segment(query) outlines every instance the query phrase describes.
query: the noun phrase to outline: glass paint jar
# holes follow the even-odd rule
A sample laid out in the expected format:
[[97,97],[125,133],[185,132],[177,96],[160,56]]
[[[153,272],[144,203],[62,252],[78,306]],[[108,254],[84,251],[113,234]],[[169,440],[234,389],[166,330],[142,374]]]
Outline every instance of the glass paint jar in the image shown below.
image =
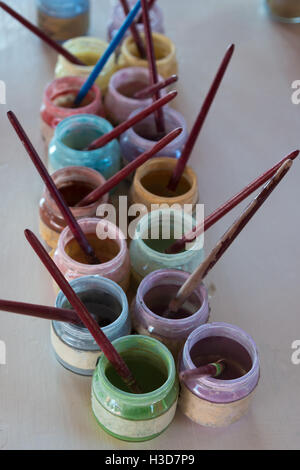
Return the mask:
[[[55,78],[66,76],[79,76],[87,79],[99,59],[104,53],[108,46],[108,43],[100,39],[91,37],[76,37],[65,42],[64,47],[74,55],[80,59],[85,65],[80,65],[74,64],[65,59],[63,56],[59,55],[55,69]],[[95,82],[101,90],[103,96],[105,95],[109,82],[110,78],[117,69],[115,55],[113,52],[102,71]]]
[[195,224],[195,220],[190,214],[186,213],[182,210],[166,209],[156,210],[146,214],[138,221],[133,238],[130,245],[130,255],[132,279],[135,285],[139,285],[143,278],[153,271],[166,268],[183,270],[190,273],[194,271],[204,259],[203,240],[203,235],[199,237],[193,242],[189,244],[185,251],[175,254],[167,254],[163,251],[172,244],[176,239],[181,238],[184,233],[189,233],[193,228]]
[[[71,210],[77,220],[82,218],[91,217],[95,217],[99,204],[108,202],[108,194],[104,195],[100,200],[83,207],[74,207],[83,197],[93,190],[105,183],[105,178],[98,172],[90,168],[84,167],[76,167],[73,166],[60,169],[51,175],[56,186],[60,191]],[[62,231],[67,225],[60,211],[55,202],[52,198],[46,186],[43,191],[42,197],[39,203],[39,213],[40,219],[39,226],[39,230],[41,237],[50,248],[56,248],[59,236]]]
[[[176,49],[174,43],[166,36],[162,34],[153,32],[153,36],[154,50],[156,59],[157,71],[165,80],[173,74],[178,74],[178,66],[176,56]],[[135,43],[131,35],[124,40],[124,41],[121,47],[121,51],[118,60],[118,66],[119,68],[135,66],[148,68],[148,64],[147,60],[140,57]],[[141,37],[144,41],[144,33],[141,33]]]
[[[126,295],[119,285],[109,279],[104,278],[96,275],[97,276],[85,276],[70,282],[71,286],[90,312],[98,322],[102,330],[109,340],[112,341],[123,336],[130,334],[131,327],[130,320],[128,313],[128,304]],[[88,330],[83,324],[77,325],[63,322],[53,321],[51,327],[51,343],[57,359],[64,367],[75,373],[83,375],[92,375],[101,354],[101,350]],[[64,294],[60,291],[56,299],[55,306],[58,308],[71,308],[69,303]]]
[[[149,85],[149,72],[147,69],[140,67],[130,67],[117,71],[111,78],[109,84],[108,91],[105,97],[105,102],[104,102],[107,118],[112,124],[117,125],[127,120],[132,112],[141,107],[146,107],[152,104],[152,99],[136,99],[133,97],[134,93],[143,89]],[[161,90],[161,97],[166,93],[165,90]],[[161,77],[158,78],[162,80]]]
[[[155,118],[152,114],[129,129],[120,136],[120,143],[123,160],[125,165],[131,162],[141,154],[152,149],[157,142],[157,139],[155,140],[157,133],[155,123]],[[177,128],[182,126],[182,133],[170,143],[157,153],[155,157],[162,156],[176,158],[180,157],[183,149],[188,137],[188,131],[185,119],[182,114],[172,108],[166,106],[163,108],[166,131],[168,133]],[[139,108],[129,115],[130,118],[144,108]]]
[[80,226],[101,262],[101,264],[90,265],[83,261],[81,250],[68,226],[63,230],[59,237],[58,244],[53,256],[54,261],[68,281],[88,275],[98,275],[112,280],[118,284],[126,291],[129,285],[130,271],[130,260],[126,241],[125,237],[119,228],[112,223],[108,221],[95,218],[83,218],[78,221]]
[[180,181],[175,192],[169,191],[167,185],[177,163],[175,159],[167,157],[152,158],[136,170],[129,194],[131,204],[144,204],[149,212],[162,204],[172,206],[175,204],[181,206],[187,213],[194,213],[195,205],[198,201],[198,192],[197,175],[191,167],[186,166]]
[[116,339],[113,344],[128,365],[144,393],[140,394],[134,394],[129,392],[115,373],[105,356],[101,356],[93,376],[92,385],[92,409],[99,425],[108,433],[114,437],[122,440],[135,442],[148,440],[157,437],[169,426],[174,417],[177,405],[178,389],[174,359],[166,347],[161,343],[153,338],[136,335]]
[[169,303],[189,276],[190,274],[183,271],[171,269],[163,269],[152,272],[143,279],[138,288],[136,296],[131,305],[131,316],[134,330],[139,334],[146,335],[153,337],[165,344],[172,353],[175,359],[182,348],[189,334],[199,326],[208,321],[210,311],[209,307],[207,290],[203,284],[200,284],[191,296],[183,305],[178,315],[168,316],[164,316],[162,313],[167,310]]
[[[107,31],[107,36],[109,43],[117,32],[123,23],[125,19],[125,15],[122,6],[119,2],[114,5],[111,15],[111,18],[108,24]],[[149,11],[150,22],[151,24],[151,28],[153,32],[164,33],[164,19],[162,10],[157,1]],[[143,25],[142,20],[136,24],[139,31],[143,31],[144,29]],[[129,0],[128,2],[130,9],[134,6],[136,2],[135,0]],[[127,31],[125,37],[127,37],[130,35],[130,31]]]
[[94,140],[109,132],[113,129],[112,125],[106,120],[98,116],[86,114],[81,114],[68,117],[59,123],[55,130],[54,136],[49,144],[48,161],[49,171],[52,172],[68,166],[85,166],[98,171],[107,179],[108,179],[121,169],[121,152],[119,142],[115,139],[101,148],[89,151],[84,149]]
[[271,16],[275,20],[286,23],[300,23],[300,0],[264,0],[266,10]]
[[215,378],[209,377],[191,378],[186,382],[181,384],[181,390],[179,404],[182,412],[193,421],[204,426],[219,427],[228,425],[238,420],[247,412],[259,380],[260,370],[257,348],[252,338],[245,332],[237,326],[225,323],[217,322],[201,326],[191,333],[184,346],[179,363],[179,373],[185,370],[191,370],[202,365],[213,362],[221,358],[225,360],[225,372],[230,379],[221,379],[221,375]]
[[70,38],[84,35],[87,33],[89,26],[89,14],[90,4],[89,0],[69,0],[65,1],[57,0],[37,0],[37,22],[39,27],[52,38],[57,41],[64,41]]
[[54,134],[54,131],[59,122],[68,117],[73,115],[84,114],[92,114],[104,117],[104,111],[102,103],[102,99],[100,89],[94,84],[91,89],[81,104],[79,108],[72,108],[72,104],[77,94],[85,80],[81,77],[63,77],[54,80],[47,85],[44,92],[42,104],[40,112],[41,122],[41,132],[47,148]]

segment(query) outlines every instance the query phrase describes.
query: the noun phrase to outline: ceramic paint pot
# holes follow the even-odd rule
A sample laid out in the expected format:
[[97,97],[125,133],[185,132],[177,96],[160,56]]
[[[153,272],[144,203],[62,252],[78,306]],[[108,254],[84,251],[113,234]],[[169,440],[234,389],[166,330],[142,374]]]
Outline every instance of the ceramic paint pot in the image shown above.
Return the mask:
[[154,271],[165,268],[182,270],[190,273],[194,271],[204,259],[203,241],[203,237],[199,237],[192,243],[188,244],[188,248],[181,252],[176,254],[168,254],[164,253],[165,249],[174,243],[175,239],[181,238],[183,234],[191,231],[195,224],[195,220],[191,215],[178,210],[167,209],[153,211],[144,215],[139,221],[136,227],[135,233],[130,245],[130,254],[132,281],[137,286],[142,280],[146,276]]
[[[108,24],[107,33],[107,38],[110,43],[112,39],[118,31],[125,19],[125,15],[122,6],[118,1],[114,7],[111,14],[111,18]],[[149,15],[151,26],[152,31],[164,34],[164,23],[163,12],[158,3],[155,3],[149,11]],[[144,31],[142,20],[137,25],[138,30]],[[134,0],[128,0],[129,7],[133,7],[137,1]],[[125,37],[128,37],[130,34],[130,29],[126,33]]]
[[[113,124],[117,125],[127,120],[132,112],[141,107],[146,107],[152,104],[152,98],[144,99],[136,99],[132,96],[137,92],[149,86],[150,81],[149,76],[149,71],[142,67],[129,67],[118,71],[111,77],[109,84],[108,91],[105,97],[105,109],[108,120]],[[161,97],[166,93],[165,90],[161,90]],[[162,80],[161,76],[158,80]]]
[[[55,70],[55,78],[66,76],[78,76],[82,77],[86,80],[88,78],[97,62],[104,53],[108,46],[108,43],[100,39],[91,37],[77,37],[64,42],[64,48],[80,59],[85,65],[77,65],[70,62],[59,54]],[[113,53],[95,82],[101,90],[103,96],[105,95],[110,78],[117,69],[115,61],[115,54]]]
[[208,321],[209,311],[208,294],[204,284],[200,284],[194,292],[181,308],[177,315],[167,314],[169,302],[174,298],[179,289],[190,275],[186,272],[172,269],[162,269],[149,274],[143,279],[138,288],[136,296],[131,305],[131,314],[134,330],[143,335],[147,335],[155,338],[165,344],[172,353],[175,359],[182,348],[189,334],[199,326]]
[[[153,36],[154,50],[155,54],[157,70],[160,75],[165,79],[174,74],[178,74],[178,68],[176,56],[176,49],[174,43],[165,35],[153,32]],[[119,68],[135,66],[148,68],[148,64],[147,60],[140,57],[135,43],[131,35],[125,39],[122,45],[120,55],[118,59],[118,66]],[[141,33],[141,37],[144,41],[144,33]]]
[[153,338],[137,335],[133,335],[117,339],[112,343],[124,359],[133,374],[143,393],[139,394],[131,393],[116,374],[114,370],[104,355],[101,356],[93,376],[92,387],[92,408],[99,425],[109,434],[119,439],[133,442],[144,441],[157,437],[169,426],[174,417],[177,405],[178,387],[174,360],[171,354],[163,344]]
[[85,166],[98,171],[107,179],[108,179],[121,169],[121,159],[120,146],[116,138],[101,148],[89,151],[85,149],[90,143],[113,129],[112,125],[106,120],[97,116],[86,114],[69,116],[57,125],[54,135],[49,145],[48,160],[49,171],[52,172],[67,166]]
[[[112,341],[123,336],[130,334],[131,327],[130,320],[128,313],[128,304],[126,295],[120,286],[111,280],[98,276],[85,276],[70,282],[71,286],[101,327],[102,330],[109,340]],[[101,354],[101,350],[88,330],[83,324],[77,325],[63,322],[53,321],[51,327],[51,343],[57,359],[64,367],[75,373],[83,375],[92,375]],[[55,306],[59,308],[71,308],[69,302],[60,290],[56,300]]]
[[[60,191],[71,210],[77,220],[82,218],[91,217],[95,217],[99,204],[108,202],[108,194],[104,195],[101,200],[83,207],[73,207],[86,195],[93,190],[105,183],[104,177],[98,172],[92,169],[85,167],[76,167],[72,166],[61,169],[51,175],[55,184]],[[56,248],[59,236],[62,231],[67,225],[60,211],[55,202],[52,198],[47,188],[44,188],[42,196],[39,205],[39,215],[40,219],[39,226],[39,231],[42,238],[50,248]]]
[[[95,218],[85,218],[78,221],[80,226],[94,250],[101,264],[88,265],[86,259],[68,226],[63,230],[59,237],[58,244],[53,256],[54,261],[68,281],[88,275],[98,275],[112,280],[118,284],[126,291],[129,285],[130,271],[130,263],[127,245],[125,237],[121,231],[112,223],[108,221]],[[105,235],[106,239],[99,239]]]
[[168,157],[151,158],[136,170],[132,185],[130,189],[130,204],[141,204],[145,205],[148,211],[154,210],[162,204],[172,206],[175,204],[181,206],[187,212],[192,213],[195,208],[194,206],[198,201],[198,192],[197,175],[191,167],[186,167],[175,192],[169,191],[167,186],[177,162],[175,159]]
[[52,82],[48,84],[44,92],[42,105],[40,110],[41,122],[41,128],[42,136],[47,147],[54,134],[54,131],[59,122],[60,122],[67,117],[79,114],[92,114],[104,117],[104,109],[103,109],[101,93],[99,89],[96,85],[93,85],[91,89],[78,108],[72,108],[72,104],[77,94],[85,80],[80,77],[65,77],[53,80]]
[[[122,134],[120,138],[120,142],[123,160],[125,165],[136,159],[141,154],[152,149],[158,140],[157,135],[154,116],[152,114]],[[188,137],[188,132],[186,122],[182,114],[168,106],[163,108],[166,131],[168,133],[179,127],[182,127],[182,132],[171,143],[164,147],[161,151],[157,152],[155,157],[162,156],[176,158],[180,157],[184,146]],[[143,109],[139,108],[128,117],[131,117]]]
[[179,404],[182,412],[193,421],[204,426],[219,427],[226,426],[238,420],[247,412],[259,380],[260,370],[257,349],[253,339],[239,327],[224,323],[212,323],[201,326],[191,333],[184,346],[179,363],[179,372],[192,369],[210,363],[222,358],[225,362],[225,372],[216,378],[206,377],[189,379],[186,383],[181,383],[181,390]]

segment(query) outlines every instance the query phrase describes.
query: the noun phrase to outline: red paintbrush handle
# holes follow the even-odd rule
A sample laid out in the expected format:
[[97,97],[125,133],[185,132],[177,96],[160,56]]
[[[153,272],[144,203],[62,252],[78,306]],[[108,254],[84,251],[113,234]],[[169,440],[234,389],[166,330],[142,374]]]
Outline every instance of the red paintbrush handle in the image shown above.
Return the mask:
[[166,79],[167,80],[160,81],[156,84],[151,86],[149,86],[135,93],[133,96],[136,99],[145,99],[149,98],[158,91],[159,91],[165,88],[178,81],[178,77],[177,75],[173,75]]
[[[146,54],[144,46],[140,35],[136,25],[134,21],[130,27],[131,33],[136,44],[139,53],[141,57],[141,58],[145,58]],[[128,5],[127,0],[120,0],[120,2],[123,8],[125,16],[129,15],[130,10]]]
[[24,26],[55,50],[69,61],[74,64],[82,66],[85,66],[85,64],[72,54],[53,40],[45,33],[39,28],[30,22],[21,15],[11,8],[6,4],[4,2],[0,2],[0,7],[22,24]]
[[34,304],[12,301],[0,299],[0,310],[13,313],[25,315],[46,319],[54,321],[68,322],[76,324],[80,324],[81,323],[80,319],[74,310],[69,309],[65,309]]

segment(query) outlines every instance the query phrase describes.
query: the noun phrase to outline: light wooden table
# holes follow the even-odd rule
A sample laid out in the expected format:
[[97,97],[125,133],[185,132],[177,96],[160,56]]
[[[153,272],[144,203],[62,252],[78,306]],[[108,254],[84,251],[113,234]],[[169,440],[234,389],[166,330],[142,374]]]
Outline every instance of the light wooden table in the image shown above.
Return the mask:
[[[128,444],[111,438],[97,426],[90,407],[90,378],[79,377],[65,370],[56,362],[50,347],[48,322],[0,312],[0,340],[5,341],[7,350],[7,365],[0,365],[0,448],[45,449],[246,449],[298,448],[300,441],[300,419],[299,408],[300,366],[291,364],[292,342],[300,338],[299,237],[300,166],[297,160],[291,172],[209,276],[208,282],[215,284],[216,290],[211,301],[213,321],[225,321],[237,324],[253,336],[259,348],[261,361],[261,379],[251,411],[239,422],[226,429],[212,430],[195,425],[178,412],[170,428],[159,438],[143,444]],[[209,0],[187,0],[159,0],[166,17],[166,30],[177,46],[180,70],[179,98],[177,104],[191,126],[227,45],[233,41],[236,45],[236,52],[190,162],[198,172],[201,201],[205,204],[206,214],[288,153],[300,146],[299,135],[299,107],[291,103],[291,82],[300,78],[300,26],[290,26],[273,23],[261,11],[259,0]],[[0,105],[0,185],[1,193],[0,212],[1,220],[0,297],[52,305],[54,297],[49,276],[24,239],[23,230],[26,226],[38,233],[38,202],[43,185],[6,118],[6,111],[11,109],[15,111],[39,150],[43,150],[39,127],[39,109],[44,85],[52,79],[56,55],[7,15],[0,11],[0,79],[7,83],[7,105]],[[93,0],[91,35],[105,37],[109,8],[109,0]],[[240,207],[207,233],[205,244],[207,251],[240,211]],[[7,2],[29,18],[34,19],[34,2],[16,0]]]

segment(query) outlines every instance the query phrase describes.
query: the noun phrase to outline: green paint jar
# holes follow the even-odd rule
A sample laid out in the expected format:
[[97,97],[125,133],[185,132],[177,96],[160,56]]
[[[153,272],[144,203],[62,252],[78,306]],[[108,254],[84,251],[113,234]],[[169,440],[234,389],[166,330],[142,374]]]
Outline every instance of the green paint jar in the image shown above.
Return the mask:
[[176,410],[178,394],[178,385],[174,360],[169,350],[159,341],[150,337],[138,335],[124,336],[113,341],[113,345],[121,355],[134,375],[142,391],[141,395],[130,393],[104,355],[101,356],[93,376],[92,387],[92,408],[99,425],[108,433],[114,437],[122,440],[135,442],[153,439],[163,432],[173,420]]

